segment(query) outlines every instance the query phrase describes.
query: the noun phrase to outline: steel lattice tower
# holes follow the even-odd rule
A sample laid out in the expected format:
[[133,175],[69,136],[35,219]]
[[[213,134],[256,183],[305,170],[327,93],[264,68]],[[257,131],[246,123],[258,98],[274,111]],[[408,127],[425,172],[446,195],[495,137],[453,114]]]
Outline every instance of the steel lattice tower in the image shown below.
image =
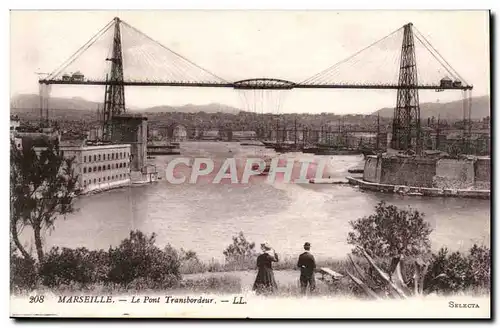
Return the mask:
[[397,96],[397,103],[394,112],[392,139],[392,148],[398,150],[405,150],[412,149],[419,153],[421,149],[420,130],[420,114],[418,90],[417,87],[418,83],[415,51],[414,38],[412,28],[412,23],[404,25],[404,33],[402,45],[398,85]]
[[108,141],[111,137],[112,131],[112,118],[125,112],[125,98],[123,80],[124,82],[123,64],[120,26],[121,20],[116,16],[114,19],[114,33],[113,42],[112,57],[105,59],[111,62],[111,68],[110,72],[107,76],[106,81],[110,83],[105,86],[105,99],[103,115],[104,122],[104,136]]

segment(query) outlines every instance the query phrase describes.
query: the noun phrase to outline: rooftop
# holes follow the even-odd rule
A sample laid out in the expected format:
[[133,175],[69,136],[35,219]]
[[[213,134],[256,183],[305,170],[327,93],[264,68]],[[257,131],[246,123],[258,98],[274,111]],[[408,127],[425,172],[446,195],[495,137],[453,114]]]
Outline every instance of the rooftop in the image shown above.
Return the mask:
[[92,150],[110,149],[125,148],[129,148],[132,146],[129,144],[99,144],[97,145],[61,145],[60,148],[62,150],[74,150],[79,149],[83,151]]

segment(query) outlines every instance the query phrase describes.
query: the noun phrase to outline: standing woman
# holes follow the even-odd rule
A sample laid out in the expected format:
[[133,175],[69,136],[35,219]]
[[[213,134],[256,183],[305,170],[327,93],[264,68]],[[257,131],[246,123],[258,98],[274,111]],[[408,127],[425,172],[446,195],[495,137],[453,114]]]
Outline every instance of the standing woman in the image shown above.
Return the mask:
[[257,265],[258,271],[257,276],[255,282],[253,286],[253,290],[258,294],[269,294],[275,292],[277,289],[277,283],[276,283],[272,267],[272,262],[278,262],[278,256],[274,250],[266,243],[261,244],[262,254],[258,256],[257,261]]

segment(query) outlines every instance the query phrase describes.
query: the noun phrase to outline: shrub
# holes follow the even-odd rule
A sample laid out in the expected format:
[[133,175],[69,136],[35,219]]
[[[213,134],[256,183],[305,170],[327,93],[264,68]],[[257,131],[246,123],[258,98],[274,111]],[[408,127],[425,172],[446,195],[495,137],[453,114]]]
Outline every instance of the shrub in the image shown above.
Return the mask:
[[250,267],[255,267],[256,254],[255,247],[255,243],[247,241],[242,231],[238,236],[233,236],[233,243],[226,248],[223,252],[226,262],[226,266],[231,269],[235,270],[240,269],[247,269]]
[[205,264],[200,261],[196,253],[192,250],[186,251],[181,248],[180,253],[181,266],[180,267],[180,272],[184,274],[188,274],[206,272],[207,268]]
[[213,258],[209,261],[209,262],[207,266],[207,271],[210,272],[221,272],[225,270],[224,266],[220,262]]
[[470,277],[472,285],[489,289],[491,281],[491,256],[490,249],[484,246],[477,246],[475,243],[469,251],[469,257],[468,276]]
[[123,240],[119,246],[115,248],[110,248],[109,252],[110,262],[110,269],[108,277],[111,282],[127,285],[138,278],[146,278],[151,281],[166,287],[174,281],[180,279],[180,275],[179,270],[181,261],[179,255],[176,250],[169,245],[162,250],[155,246],[155,240],[156,236],[154,233],[149,237],[138,231],[131,231],[129,238]]
[[[429,236],[432,231],[428,223],[424,221],[424,214],[412,209],[399,209],[393,205],[387,205],[382,200],[375,208],[375,214],[350,222],[353,231],[348,233],[348,243],[352,245],[363,247],[372,257],[396,257],[402,255],[406,257],[417,256],[430,253],[430,243]],[[352,253],[359,255],[355,248]]]
[[38,278],[37,273],[37,269],[36,265],[34,261],[26,258],[24,256],[20,256],[16,253],[15,248],[11,247],[10,250],[10,286],[11,292],[30,291],[36,288]]
[[79,248],[75,249],[54,247],[45,255],[45,259],[40,268],[39,273],[44,285],[51,287],[65,284],[78,283],[84,285],[91,283],[106,281],[107,271],[109,267],[107,253],[103,251],[90,251],[85,248]]
[[490,286],[491,259],[490,252],[488,247],[474,245],[470,250],[468,254],[463,254],[457,251],[449,254],[447,248],[441,248],[437,254],[433,254],[432,260],[425,278],[425,286],[427,292],[437,292],[447,294],[473,288],[485,289],[489,290]]

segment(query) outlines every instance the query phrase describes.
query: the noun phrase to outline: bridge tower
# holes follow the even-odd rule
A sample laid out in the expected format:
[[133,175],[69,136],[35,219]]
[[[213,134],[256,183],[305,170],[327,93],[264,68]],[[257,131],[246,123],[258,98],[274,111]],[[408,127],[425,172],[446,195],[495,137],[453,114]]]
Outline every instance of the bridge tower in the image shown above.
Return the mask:
[[418,82],[414,38],[412,28],[413,23],[409,23],[404,26],[399,75],[397,94],[397,103],[394,112],[392,138],[392,148],[398,150],[407,150],[412,149],[418,153],[421,151],[419,97],[417,88]]
[[114,32],[112,52],[111,58],[106,58],[106,60],[111,62],[111,66],[110,73],[106,76],[105,95],[105,99],[103,113],[104,136],[105,140],[110,140],[112,135],[112,118],[126,112],[125,105],[125,97],[123,81],[124,81],[123,64],[120,26],[121,22],[119,18],[115,16],[114,21]]

